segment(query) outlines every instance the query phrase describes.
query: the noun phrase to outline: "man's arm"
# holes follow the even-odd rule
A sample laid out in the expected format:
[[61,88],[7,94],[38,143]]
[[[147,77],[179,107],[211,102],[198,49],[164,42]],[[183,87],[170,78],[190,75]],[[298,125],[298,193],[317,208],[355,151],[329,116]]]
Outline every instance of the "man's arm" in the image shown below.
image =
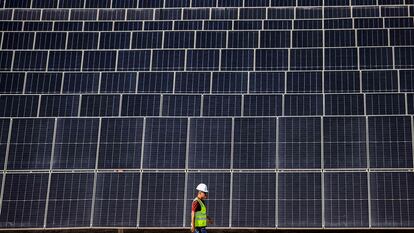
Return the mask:
[[195,213],[196,212],[192,211],[191,216],[191,232],[194,232],[195,230]]

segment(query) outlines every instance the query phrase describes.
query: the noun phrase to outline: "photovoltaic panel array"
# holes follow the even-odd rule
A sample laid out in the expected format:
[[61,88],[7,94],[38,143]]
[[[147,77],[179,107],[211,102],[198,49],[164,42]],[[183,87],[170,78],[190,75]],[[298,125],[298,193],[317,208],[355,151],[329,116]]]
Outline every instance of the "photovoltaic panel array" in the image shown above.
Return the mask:
[[207,202],[208,213],[215,221],[209,228],[414,228],[414,0],[0,0],[0,229],[99,228],[189,228],[192,204],[198,183],[207,183],[209,190]]

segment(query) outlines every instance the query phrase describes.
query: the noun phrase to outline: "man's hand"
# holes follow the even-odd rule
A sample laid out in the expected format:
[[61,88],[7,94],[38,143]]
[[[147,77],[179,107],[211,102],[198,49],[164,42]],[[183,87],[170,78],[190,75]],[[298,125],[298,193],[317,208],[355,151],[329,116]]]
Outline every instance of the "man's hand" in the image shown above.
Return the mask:
[[192,233],[195,232],[195,227],[193,226],[191,226],[191,231]]
[[207,215],[208,224],[213,224],[213,220],[208,216]]

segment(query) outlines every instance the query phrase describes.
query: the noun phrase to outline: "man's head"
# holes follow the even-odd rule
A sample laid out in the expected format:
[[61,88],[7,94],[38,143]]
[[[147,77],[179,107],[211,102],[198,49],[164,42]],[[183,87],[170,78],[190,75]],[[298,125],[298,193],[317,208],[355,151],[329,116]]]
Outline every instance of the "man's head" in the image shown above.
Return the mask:
[[198,191],[198,195],[197,195],[199,199],[203,200],[207,198],[208,192],[207,186],[203,183],[200,183],[196,188]]

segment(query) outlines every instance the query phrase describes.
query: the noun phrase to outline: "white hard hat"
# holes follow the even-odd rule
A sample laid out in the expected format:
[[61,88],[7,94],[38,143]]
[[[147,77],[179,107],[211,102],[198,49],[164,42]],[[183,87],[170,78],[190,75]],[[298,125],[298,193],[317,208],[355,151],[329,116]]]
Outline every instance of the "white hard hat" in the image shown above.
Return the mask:
[[207,193],[208,191],[206,184],[202,183],[201,183],[195,188],[199,191],[203,191],[201,192]]

